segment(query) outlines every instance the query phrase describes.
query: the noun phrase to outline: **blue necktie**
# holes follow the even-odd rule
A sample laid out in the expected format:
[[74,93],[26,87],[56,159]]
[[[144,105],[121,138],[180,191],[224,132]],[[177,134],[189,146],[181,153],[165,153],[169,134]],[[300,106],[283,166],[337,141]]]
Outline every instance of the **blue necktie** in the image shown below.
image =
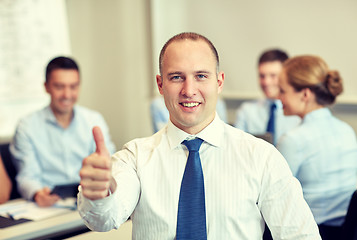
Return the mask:
[[270,107],[270,112],[267,128],[267,132],[271,133],[273,138],[273,142],[275,146],[275,118],[276,104],[273,102]]
[[177,240],[201,239],[203,240],[207,239],[206,223],[205,202],[204,181],[200,158],[199,153],[199,149],[203,141],[202,139],[197,138],[189,141],[186,140],[182,142],[189,149],[189,154],[184,173],[182,180],[179,200],[178,211],[176,237]]

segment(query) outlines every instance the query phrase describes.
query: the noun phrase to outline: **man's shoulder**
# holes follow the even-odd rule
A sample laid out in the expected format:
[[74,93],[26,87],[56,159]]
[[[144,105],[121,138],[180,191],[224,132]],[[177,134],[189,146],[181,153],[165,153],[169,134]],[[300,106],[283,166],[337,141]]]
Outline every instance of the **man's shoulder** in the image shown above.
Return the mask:
[[161,129],[157,132],[152,135],[144,137],[136,138],[133,139],[126,143],[124,146],[134,146],[132,145],[138,146],[149,149],[152,148],[152,149],[157,147],[161,141],[162,139],[167,137],[166,133],[167,127],[163,127],[165,128]]
[[225,144],[231,146],[228,148],[236,149],[236,153],[244,153],[245,156],[250,156],[245,159],[251,160],[255,159],[257,162],[262,161],[262,159],[266,159],[271,154],[276,154],[276,148],[268,141],[261,138],[255,136],[242,130],[235,128],[231,126],[225,126],[225,134],[224,138]]
[[124,144],[120,150],[113,154],[114,158],[120,158],[124,156],[135,156],[135,158],[139,158],[144,160],[145,162],[153,152],[156,148],[157,150],[162,140],[162,134],[158,134],[160,131],[153,135],[146,137],[136,138],[129,141]]
[[35,111],[31,112],[26,115],[25,115],[19,119],[19,123],[22,124],[27,124],[36,123],[40,121],[45,120],[45,117],[48,111],[49,111],[48,106],[43,108],[42,108]]
[[[228,142],[230,142],[234,144],[246,144],[251,145],[260,144],[262,143],[262,139],[258,138],[252,134],[251,134],[240,129],[232,126],[228,124],[225,124],[225,138],[226,138]],[[264,145],[266,141],[263,141],[263,143]]]
[[103,119],[103,118],[102,114],[98,111],[82,106],[78,105],[76,105],[74,109],[74,112],[78,117],[87,121],[89,120],[93,120],[98,119],[98,118]]
[[102,115],[99,112],[99,111],[92,109],[89,108],[84,106],[78,105],[77,104],[74,108],[74,110],[79,112],[81,114],[97,114]]

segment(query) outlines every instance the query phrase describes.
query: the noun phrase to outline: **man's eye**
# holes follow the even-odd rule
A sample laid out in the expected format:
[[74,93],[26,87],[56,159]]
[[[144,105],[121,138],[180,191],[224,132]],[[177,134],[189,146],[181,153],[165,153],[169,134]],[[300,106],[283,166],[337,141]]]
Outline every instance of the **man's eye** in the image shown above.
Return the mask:
[[55,85],[54,88],[58,90],[62,90],[64,87],[60,85]]
[[182,79],[180,76],[173,76],[169,79],[173,81],[178,81]]
[[203,79],[207,78],[207,76],[203,74],[200,74],[198,75],[197,76],[198,79]]
[[73,85],[70,86],[71,90],[75,90],[79,88],[79,85],[77,84]]

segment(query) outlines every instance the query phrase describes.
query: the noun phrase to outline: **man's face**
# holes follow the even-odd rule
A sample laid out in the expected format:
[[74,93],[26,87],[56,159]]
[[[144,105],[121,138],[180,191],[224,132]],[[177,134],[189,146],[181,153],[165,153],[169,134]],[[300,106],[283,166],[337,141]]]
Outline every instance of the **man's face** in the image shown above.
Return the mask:
[[297,115],[301,117],[303,117],[303,115],[305,107],[305,102],[303,101],[304,97],[304,91],[296,91],[293,86],[288,83],[288,80],[286,75],[284,71],[282,71],[279,77],[279,84],[280,92],[279,97],[283,105],[284,116],[285,115]]
[[279,80],[279,75],[282,69],[282,63],[279,61],[273,61],[271,62],[265,62],[260,64],[258,68],[259,76],[259,80],[260,86],[266,97],[270,99],[274,99],[278,98],[279,94],[279,88],[278,84]]
[[201,40],[194,41],[192,40],[179,40],[171,43],[167,48],[162,60],[162,76],[157,75],[157,82],[160,93],[164,96],[166,106],[170,114],[170,119],[173,124],[185,132],[192,134],[196,134],[206,127],[215,117],[217,98],[223,87],[224,79],[224,73],[220,72],[217,77],[216,59],[207,43]]
[[51,101],[50,106],[53,111],[56,115],[64,115],[72,113],[73,107],[77,100],[79,93],[79,87],[80,83],[79,74],[77,70],[57,69],[51,72],[49,77],[49,81],[45,85],[46,91],[51,95]]

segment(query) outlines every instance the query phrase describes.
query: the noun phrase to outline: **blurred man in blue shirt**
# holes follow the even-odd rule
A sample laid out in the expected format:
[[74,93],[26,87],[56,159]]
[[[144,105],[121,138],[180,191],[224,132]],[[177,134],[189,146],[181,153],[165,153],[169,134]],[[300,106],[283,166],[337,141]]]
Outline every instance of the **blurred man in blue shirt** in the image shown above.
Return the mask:
[[[288,59],[288,55],[284,51],[277,49],[274,49],[263,52],[258,61],[259,84],[263,93],[264,93],[265,98],[247,102],[244,102],[238,109],[236,115],[235,127],[255,135],[260,135],[269,132],[273,135],[273,143],[276,144],[279,139],[284,133],[298,125],[300,123],[300,119],[295,116],[284,116],[281,101],[278,99],[279,95],[279,91],[278,78],[281,71],[283,62]],[[272,133],[268,128],[268,124],[271,114],[274,119],[274,129]],[[271,112],[272,106],[274,103],[274,113]]]
[[115,146],[111,141],[107,125],[101,114],[83,107],[75,105],[79,96],[80,82],[79,68],[75,61],[66,57],[57,57],[50,61],[46,69],[46,76],[45,87],[47,92],[51,97],[51,102],[48,106],[21,119],[17,127],[13,141],[10,146],[10,150],[13,156],[18,172],[16,179],[18,183],[18,189],[22,197],[29,200],[33,199],[39,206],[50,206],[59,200],[59,196],[55,194],[51,194],[51,190],[55,185],[71,183],[79,183],[79,172],[83,158],[95,150],[95,144],[91,136],[91,129],[95,126],[101,126],[104,130],[105,141],[111,153],[115,151]]

